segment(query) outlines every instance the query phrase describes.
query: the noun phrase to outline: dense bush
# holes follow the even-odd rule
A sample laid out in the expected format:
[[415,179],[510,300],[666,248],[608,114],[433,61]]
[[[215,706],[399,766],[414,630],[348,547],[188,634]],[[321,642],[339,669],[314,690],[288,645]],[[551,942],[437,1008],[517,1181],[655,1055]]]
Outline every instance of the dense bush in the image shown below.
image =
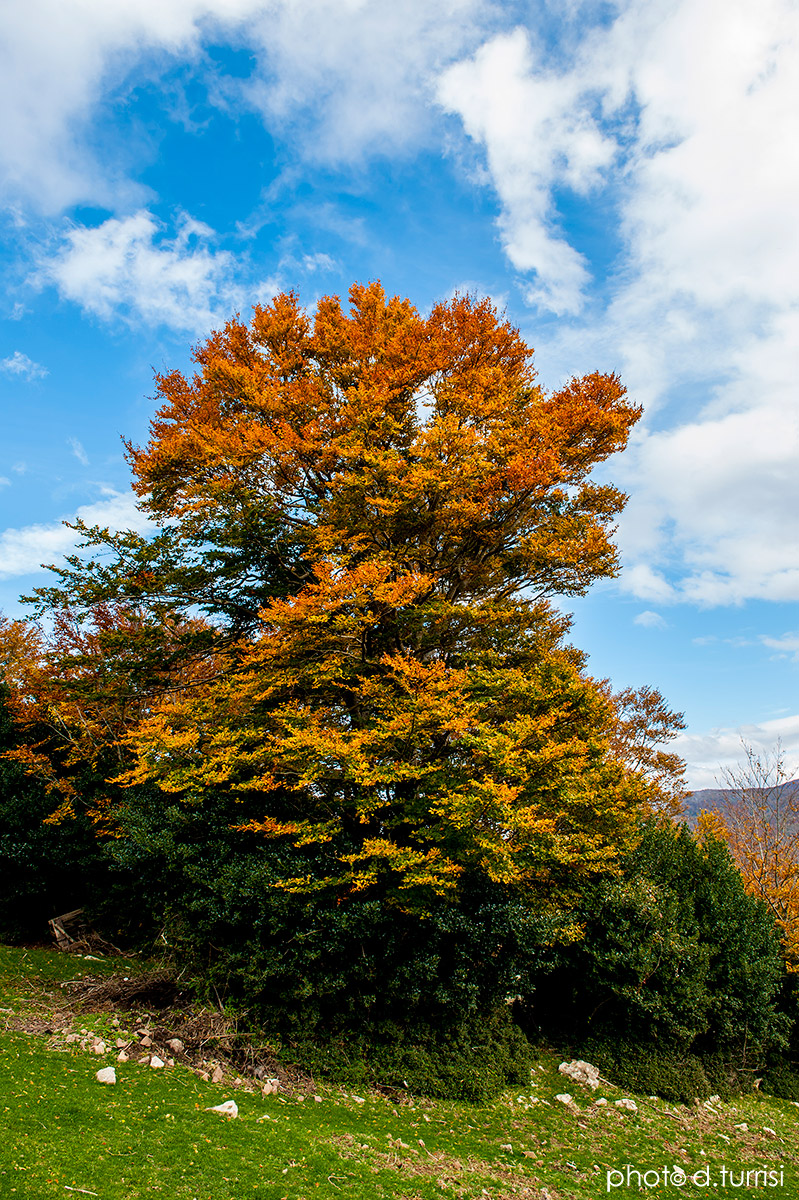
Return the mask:
[[779,1002],[783,970],[777,930],[764,905],[746,893],[740,876],[725,846],[711,837],[698,844],[686,827],[651,821],[636,849],[629,855],[620,878],[608,880],[585,896],[579,913],[585,927],[585,938],[552,956],[550,972],[524,1004],[523,1019],[527,1028],[582,1049],[604,1046],[618,1078],[673,1095],[681,1090],[680,1071],[702,1093],[701,1076],[715,1093],[746,1087],[754,1072],[762,1069],[769,1053],[784,1046],[790,1023]]
[[317,848],[301,853],[232,827],[247,820],[249,804],[209,793],[197,804],[164,806],[163,797],[141,791],[131,794],[121,815],[125,836],[114,841],[111,850],[122,871],[140,876],[165,938],[181,961],[191,963],[204,980],[210,997],[247,1009],[252,1020],[281,1038],[290,1053],[314,1070],[330,1072],[355,1084],[376,1081],[432,1094],[476,1098],[493,1094],[508,1083],[529,1078],[529,1044],[510,1019],[506,997],[518,991],[521,977],[533,974],[557,922],[534,912],[500,885],[475,878],[465,881],[458,904],[442,900],[423,916],[376,897],[353,896],[345,905],[323,893],[297,895],[276,885],[280,879],[314,871]]
[[369,1023],[346,1032],[316,1031],[315,1037],[299,1035],[287,1042],[283,1053],[315,1072],[354,1086],[378,1085],[400,1091],[478,1103],[492,1099],[507,1086],[529,1086],[532,1057],[531,1044],[512,1021],[508,1007],[501,1004],[489,1014],[475,1014],[459,1021],[456,1015],[449,1026],[437,1028],[416,1016],[416,1021]]

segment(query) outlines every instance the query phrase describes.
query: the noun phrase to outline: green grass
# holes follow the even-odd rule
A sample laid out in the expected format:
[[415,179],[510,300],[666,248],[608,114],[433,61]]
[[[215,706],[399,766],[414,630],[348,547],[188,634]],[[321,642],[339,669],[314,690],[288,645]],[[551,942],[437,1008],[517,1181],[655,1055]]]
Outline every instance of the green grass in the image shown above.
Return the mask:
[[[608,1086],[606,1107],[557,1072],[558,1055],[541,1053],[530,1086],[483,1107],[418,1099],[402,1105],[366,1092],[358,1099],[343,1089],[321,1084],[304,1096],[261,1096],[257,1092],[207,1083],[180,1065],[158,1072],[132,1062],[117,1065],[117,1086],[102,1086],[94,1079],[98,1067],[114,1063],[115,1050],[102,1058],[45,1033],[25,1033],[9,1028],[0,1037],[0,1196],[34,1200],[95,1195],[102,1200],[134,1200],[162,1196],[171,1200],[333,1200],[464,1198],[582,1200],[608,1195],[606,1171],[631,1165],[643,1171],[682,1165],[690,1178],[683,1187],[657,1185],[641,1191],[623,1186],[609,1193],[618,1196],[779,1196],[783,1200],[799,1199],[799,1106],[757,1095],[714,1106],[689,1108],[637,1096],[638,1113],[622,1112],[611,1103],[623,1093]],[[41,1024],[65,1001],[61,981],[120,968],[120,962],[87,962],[46,951],[0,950],[0,1009],[0,1025]],[[783,1170],[783,1186],[722,1187],[721,1169],[763,1171],[764,1165]],[[119,1033],[111,1013],[80,1013],[74,1024],[110,1038]],[[206,1109],[234,1097],[240,1109],[238,1120],[229,1120]],[[690,1175],[708,1167],[711,1187],[691,1183]],[[553,1099],[559,1092],[571,1092],[576,1103],[571,1110]],[[123,1029],[132,1027],[130,1015],[118,1014]]]

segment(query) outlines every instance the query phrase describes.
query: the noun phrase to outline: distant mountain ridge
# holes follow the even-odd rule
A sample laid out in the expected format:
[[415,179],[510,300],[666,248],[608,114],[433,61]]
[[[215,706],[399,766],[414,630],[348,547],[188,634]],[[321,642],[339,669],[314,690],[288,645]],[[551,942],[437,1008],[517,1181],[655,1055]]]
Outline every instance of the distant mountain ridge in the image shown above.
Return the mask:
[[[727,798],[735,795],[739,789],[733,788],[718,788],[714,789],[703,789],[692,792],[684,799],[684,819],[692,825],[701,810],[713,811]],[[775,789],[753,789],[751,790],[784,791],[795,792],[799,791],[799,779],[784,782]]]

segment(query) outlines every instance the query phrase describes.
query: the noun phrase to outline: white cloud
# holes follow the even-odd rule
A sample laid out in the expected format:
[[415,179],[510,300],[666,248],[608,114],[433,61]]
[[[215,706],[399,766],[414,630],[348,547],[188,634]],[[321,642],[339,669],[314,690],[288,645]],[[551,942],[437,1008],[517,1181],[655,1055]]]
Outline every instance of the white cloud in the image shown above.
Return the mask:
[[776,638],[764,635],[760,638],[761,643],[768,648],[776,651],[776,657],[783,658],[790,658],[794,661],[799,661],[799,633],[787,633]]
[[487,0],[443,0],[432,5],[428,0],[270,0],[248,27],[247,37],[257,49],[260,67],[255,78],[244,86],[244,95],[263,115],[268,126],[283,131],[289,126],[302,153],[316,160],[336,163],[360,159],[364,154],[393,155],[428,139],[437,76],[441,69],[477,45],[480,37],[501,12]]
[[[76,540],[75,533],[60,521],[36,524],[16,529],[7,529],[0,534],[0,579],[6,579],[39,571],[43,563],[51,563],[74,551]],[[73,522],[77,516],[90,525],[98,525],[112,529],[132,528],[144,532],[149,528],[148,524],[136,507],[135,498],[132,493],[120,493],[110,490],[104,498],[92,504],[81,506],[69,519]]]
[[633,623],[646,628],[653,628],[662,629],[667,627],[667,623],[660,613],[650,610],[645,610],[635,616]]
[[565,313],[577,311],[587,276],[554,211],[558,188],[569,185],[579,192],[605,179],[603,218],[620,248],[601,309],[594,294],[589,317],[563,322],[548,341],[536,331],[540,368],[556,379],[600,366],[618,370],[653,422],[639,432],[610,472],[632,496],[619,530],[625,570],[621,585],[644,602],[719,605],[756,599],[799,600],[799,396],[795,383],[799,370],[799,156],[788,151],[799,137],[799,10],[791,0],[646,0],[626,0],[611,24],[591,27],[590,5],[582,8],[586,32],[539,57],[521,32],[498,37],[443,75],[441,102],[461,115],[466,133],[484,147],[487,173],[499,199],[501,236],[508,260],[519,269],[538,272],[530,299]]
[[6,196],[23,195],[29,203],[44,211],[54,212],[81,201],[111,205],[143,193],[124,180],[124,162],[102,161],[89,149],[88,124],[109,88],[120,82],[144,54],[165,53],[180,55],[185,59],[196,56],[202,35],[215,25],[235,26],[266,5],[260,0],[128,0],[123,4],[97,0],[12,0],[0,6],[0,108],[7,116],[0,126],[0,161]]
[[588,94],[578,75],[547,70],[533,52],[526,32],[520,29],[497,37],[480,48],[473,58],[450,67],[441,78],[437,96],[444,109],[459,115],[470,138],[485,147],[488,168],[501,205],[499,227],[504,249],[515,269],[535,275],[535,282],[528,287],[528,300],[559,313],[579,312],[589,276],[585,262],[556,228],[553,195],[554,186],[564,184],[585,195],[597,183],[615,155],[615,144],[601,132],[590,111]]
[[733,728],[717,728],[701,734],[681,734],[671,743],[669,749],[683,757],[688,765],[687,777],[692,790],[723,786],[724,770],[740,767],[744,760],[743,742],[767,753],[773,751],[779,741],[785,753],[786,768],[790,778],[799,775],[799,714],[785,716],[756,724],[746,724]]
[[0,476],[0,488],[5,487],[11,486],[11,480],[4,476]]
[[222,315],[226,318],[242,299],[231,283],[234,262],[230,253],[211,248],[212,230],[185,217],[174,238],[168,238],[150,212],[141,211],[126,218],[111,218],[96,228],[76,226],[68,232],[58,253],[40,263],[39,279],[54,283],[62,297],[79,304],[84,310],[105,319],[119,315],[153,324],[163,323],[179,330],[205,331]]
[[[124,148],[117,144],[110,155],[91,150],[90,124],[111,92],[135,72],[138,79],[163,56],[196,63],[210,83],[216,104],[256,108],[270,127],[283,132],[290,126],[294,149],[320,160],[340,161],[359,157],[365,150],[388,154],[418,141],[430,124],[429,103],[438,69],[475,45],[479,33],[493,17],[494,6],[484,0],[448,0],[431,6],[426,0],[126,0],[124,4],[98,0],[11,0],[0,7],[0,109],[15,116],[0,126],[0,165],[8,199],[21,196],[39,211],[56,212],[83,201],[115,208],[146,202],[147,191],[130,181]],[[251,80],[214,80],[201,56],[206,42],[247,45],[257,61]]]
[[89,459],[81,442],[73,437],[69,437],[67,442],[71,449],[73,454],[83,466],[89,466]]
[[47,376],[49,372],[46,368],[30,359],[28,356],[17,350],[12,355],[0,360],[0,370],[7,374],[21,377],[28,381]]

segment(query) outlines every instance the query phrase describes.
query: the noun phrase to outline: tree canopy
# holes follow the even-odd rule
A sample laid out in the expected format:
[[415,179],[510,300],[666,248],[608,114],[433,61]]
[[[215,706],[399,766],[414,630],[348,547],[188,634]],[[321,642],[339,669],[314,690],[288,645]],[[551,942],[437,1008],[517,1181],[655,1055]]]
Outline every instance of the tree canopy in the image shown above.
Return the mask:
[[[168,373],[157,378],[159,407],[146,445],[127,448],[140,505],[158,528],[154,538],[77,526],[94,557],[69,559],[58,585],[38,591],[38,603],[98,625],[98,612],[115,617],[100,630],[95,655],[105,655],[104,676],[125,677],[127,715],[112,739],[125,761],[116,782],[154,786],[188,804],[215,788],[241,799],[242,827],[308,852],[306,865],[281,883],[288,890],[378,894],[403,906],[453,891],[466,871],[556,899],[566,897],[582,877],[608,870],[642,806],[662,791],[652,755],[635,758],[629,704],[586,675],[583,656],[564,642],[569,622],[551,606],[551,596],[579,594],[619,568],[612,526],[626,499],[616,487],[591,480],[592,469],[622,448],[640,413],[614,375],[590,374],[548,394],[536,382],[530,349],[490,303],[459,295],[426,315],[372,283],[352,286],[348,312],[336,297],[325,297],[309,315],[292,292],[256,308],[249,324],[237,317],[195,349],[196,374]],[[652,711],[665,729],[671,716],[653,692]]]

